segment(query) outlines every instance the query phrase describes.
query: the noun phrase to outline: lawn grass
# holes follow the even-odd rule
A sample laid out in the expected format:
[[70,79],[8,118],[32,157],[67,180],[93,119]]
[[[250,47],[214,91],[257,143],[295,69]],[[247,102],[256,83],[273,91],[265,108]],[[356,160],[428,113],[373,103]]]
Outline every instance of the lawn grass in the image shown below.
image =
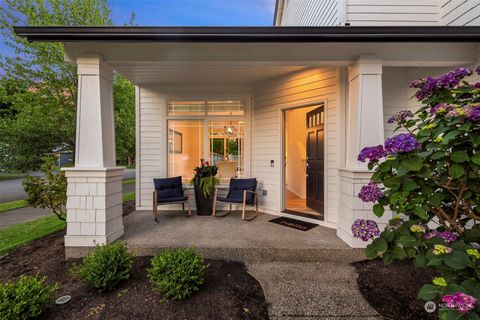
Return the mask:
[[122,181],[123,185],[128,185],[135,184],[135,181],[137,180],[133,179],[126,179]]
[[19,179],[23,179],[26,175],[27,174],[21,173],[0,173],[0,180],[6,180]]
[[135,200],[135,193],[133,192],[131,193],[130,193],[123,195],[123,200],[124,202],[132,200]]
[[[58,217],[52,214],[52,215],[32,221],[24,223],[1,229],[0,230],[0,257],[20,245],[25,244],[54,232],[62,229],[66,227],[66,222],[57,218]],[[123,196],[123,202],[135,200],[135,193],[128,193]]]
[[28,206],[28,202],[27,204],[26,200],[15,200],[17,201],[12,201],[8,202],[0,203],[0,213],[3,212],[11,210]]
[[59,230],[65,228],[66,224],[65,221],[58,219],[56,215],[52,215],[47,217],[1,229],[0,230],[0,256],[1,256],[20,245],[25,244]]

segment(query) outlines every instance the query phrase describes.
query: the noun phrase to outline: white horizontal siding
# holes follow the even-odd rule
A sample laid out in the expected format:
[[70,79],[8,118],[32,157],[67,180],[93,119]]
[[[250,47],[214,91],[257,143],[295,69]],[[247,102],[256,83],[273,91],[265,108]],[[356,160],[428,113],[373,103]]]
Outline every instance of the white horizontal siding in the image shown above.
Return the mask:
[[362,26],[367,25],[371,26],[380,25],[385,26],[408,25],[438,25],[439,0],[347,0],[347,5],[346,14],[348,23],[353,26]]
[[441,6],[439,16],[440,14],[440,25],[463,26],[469,25],[476,26],[480,25],[480,0],[443,0],[443,4]]
[[166,132],[167,100],[165,96],[155,87],[147,87],[143,86],[139,88],[139,97],[137,97],[139,105],[139,109],[137,112],[137,122],[139,126],[137,129],[137,148],[139,153],[137,163],[137,169],[139,173],[137,177],[138,190],[137,199],[137,206],[144,207],[150,207],[152,202],[153,179],[166,176],[167,169],[165,160],[166,140],[165,136]]
[[[338,222],[338,168],[339,160],[338,156],[339,146],[337,125],[339,124],[338,99],[338,70],[334,68],[311,68],[285,76],[258,83],[253,88],[253,93],[251,160],[252,175],[259,180],[259,188],[268,191],[267,196],[261,198],[261,206],[275,211],[281,210],[282,174],[281,162],[282,158],[281,149],[281,109],[324,102],[326,110],[326,142],[326,191],[326,221],[333,223]],[[272,168],[269,160],[274,160],[276,165]]]
[[339,0],[289,0],[285,2],[282,17],[280,21],[280,25],[285,26],[337,26],[341,24],[339,9]]

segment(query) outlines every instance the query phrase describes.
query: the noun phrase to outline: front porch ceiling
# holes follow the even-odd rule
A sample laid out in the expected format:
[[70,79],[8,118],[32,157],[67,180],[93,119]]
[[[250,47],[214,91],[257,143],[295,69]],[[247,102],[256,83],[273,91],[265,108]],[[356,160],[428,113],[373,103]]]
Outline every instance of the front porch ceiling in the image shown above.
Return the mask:
[[382,61],[383,66],[448,67],[471,64],[476,61],[478,53],[478,45],[474,43],[395,43],[389,42],[381,43],[208,43],[128,43],[86,42],[67,42],[65,46],[65,60],[75,63],[77,58],[97,54],[114,69],[125,75],[136,84],[161,83],[251,83],[308,67],[317,66],[349,66],[361,56],[374,56]]
[[110,63],[113,69],[124,75],[134,83],[139,84],[168,84],[172,85],[177,84],[211,84],[215,83],[228,84],[248,84],[257,82],[266,79],[278,76],[305,68],[305,66],[279,66],[257,65],[216,64],[212,63],[207,64],[189,63],[167,63],[145,62],[134,62],[130,63]]

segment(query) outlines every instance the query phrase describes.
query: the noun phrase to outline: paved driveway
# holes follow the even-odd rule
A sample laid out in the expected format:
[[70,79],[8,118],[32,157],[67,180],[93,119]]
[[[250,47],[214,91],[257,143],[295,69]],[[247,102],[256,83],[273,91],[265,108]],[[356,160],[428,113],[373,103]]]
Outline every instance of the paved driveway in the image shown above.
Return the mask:
[[[11,201],[24,199],[26,197],[25,192],[22,185],[22,179],[15,179],[11,180],[0,180],[0,202],[7,202]],[[135,169],[126,169],[124,172],[124,179],[135,179]]]

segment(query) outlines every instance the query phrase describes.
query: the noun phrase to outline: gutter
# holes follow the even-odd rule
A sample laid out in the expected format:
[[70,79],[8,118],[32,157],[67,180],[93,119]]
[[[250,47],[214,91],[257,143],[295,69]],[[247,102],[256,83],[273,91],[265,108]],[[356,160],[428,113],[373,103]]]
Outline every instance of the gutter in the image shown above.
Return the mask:
[[50,27],[14,26],[14,30],[17,35],[33,42],[49,42],[53,41],[64,42],[86,41],[119,42],[291,42],[426,42],[480,42],[480,26],[470,26],[454,27],[450,26],[394,27],[351,27],[347,26],[325,27]]

